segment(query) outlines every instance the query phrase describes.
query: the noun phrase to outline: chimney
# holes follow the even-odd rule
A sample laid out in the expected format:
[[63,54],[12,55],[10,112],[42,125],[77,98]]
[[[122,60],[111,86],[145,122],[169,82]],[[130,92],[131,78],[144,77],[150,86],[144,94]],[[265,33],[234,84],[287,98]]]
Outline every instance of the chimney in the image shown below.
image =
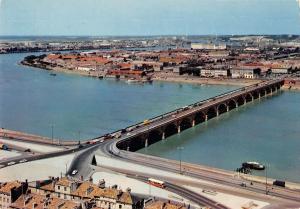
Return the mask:
[[86,191],[86,195],[88,196],[94,189],[93,187],[89,186]]
[[103,179],[101,180],[99,180],[98,187],[102,189],[106,188],[105,187],[105,180]]
[[38,204],[34,202],[33,204],[32,202],[32,209],[35,209],[38,205]]

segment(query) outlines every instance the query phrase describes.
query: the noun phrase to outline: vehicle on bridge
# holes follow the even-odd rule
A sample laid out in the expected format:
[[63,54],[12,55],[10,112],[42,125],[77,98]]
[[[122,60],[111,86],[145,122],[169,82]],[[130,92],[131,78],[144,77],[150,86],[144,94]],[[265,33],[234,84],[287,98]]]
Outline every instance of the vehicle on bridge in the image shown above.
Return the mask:
[[151,123],[150,122],[149,120],[144,120],[143,125],[147,125]]
[[165,188],[165,185],[164,181],[159,180],[152,178],[148,178],[148,183],[151,185],[161,188]]

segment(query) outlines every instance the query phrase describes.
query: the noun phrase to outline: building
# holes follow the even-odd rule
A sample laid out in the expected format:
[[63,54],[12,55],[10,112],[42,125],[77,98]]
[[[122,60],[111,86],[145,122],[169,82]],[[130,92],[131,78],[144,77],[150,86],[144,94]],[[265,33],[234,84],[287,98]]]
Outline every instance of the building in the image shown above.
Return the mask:
[[235,68],[230,70],[231,74],[231,77],[234,78],[244,78],[251,79],[256,78],[261,74],[261,70],[260,68],[252,69]]
[[227,48],[226,44],[221,44],[215,45],[217,44],[212,44],[196,43],[191,43],[191,49],[206,50],[225,50]]
[[0,184],[0,208],[3,209],[8,209],[11,204],[22,195],[22,188],[25,189],[23,186],[24,186],[21,182],[15,181],[11,182],[7,182],[2,184]]
[[66,177],[62,177],[64,178],[48,180],[42,182],[38,182],[30,185],[30,190],[34,193],[41,195],[48,195],[49,197],[56,198],[64,200],[69,200],[77,202],[89,201],[93,201],[94,205],[103,209],[132,209],[133,205],[133,200],[131,195],[130,190],[124,191],[120,190],[115,186],[109,188],[105,187],[105,180],[100,181],[97,185],[89,181],[77,181],[70,179]]
[[80,202],[76,202],[68,200],[64,200],[47,195],[43,195],[32,193],[31,194],[30,190],[25,194],[21,195],[15,202],[11,204],[10,209],[82,209],[81,204]]
[[185,205],[181,204],[177,204],[169,202],[168,203],[161,201],[151,201],[147,203],[146,203],[144,207],[144,209],[187,209]]
[[200,73],[201,77],[227,77],[229,73],[229,70],[225,69],[201,69]]

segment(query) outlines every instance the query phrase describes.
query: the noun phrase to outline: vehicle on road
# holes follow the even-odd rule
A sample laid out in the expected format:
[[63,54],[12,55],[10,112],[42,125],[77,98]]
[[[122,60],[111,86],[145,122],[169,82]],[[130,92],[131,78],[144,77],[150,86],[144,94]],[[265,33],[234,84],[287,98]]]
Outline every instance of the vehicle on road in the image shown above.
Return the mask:
[[8,163],[6,164],[8,165],[14,165],[16,163],[13,161]]
[[72,173],[72,175],[76,175],[78,172],[78,170],[73,170]]
[[19,161],[19,163],[23,163],[27,162],[27,159],[23,159]]
[[274,180],[276,181],[273,181],[273,185],[283,187],[285,187],[285,181],[278,180]]
[[165,188],[165,185],[164,181],[159,180],[152,178],[148,178],[148,183],[151,185],[161,188]]
[[215,191],[203,189],[202,192],[208,194],[213,195],[217,195],[217,192]]
[[243,181],[240,185],[240,186],[245,187],[246,187],[246,183],[244,182]]
[[98,142],[103,143],[104,141],[104,139],[102,139]]

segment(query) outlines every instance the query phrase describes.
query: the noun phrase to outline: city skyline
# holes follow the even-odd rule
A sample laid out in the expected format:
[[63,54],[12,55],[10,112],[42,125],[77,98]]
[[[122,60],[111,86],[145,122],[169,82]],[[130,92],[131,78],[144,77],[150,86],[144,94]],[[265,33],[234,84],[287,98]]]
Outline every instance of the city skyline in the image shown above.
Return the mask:
[[299,1],[291,0],[267,0],[261,1],[257,0],[249,1],[227,0],[205,0],[197,1],[193,0],[185,1],[180,0],[172,1],[168,0],[161,2],[157,0],[148,2],[133,0],[120,1],[114,0],[109,2],[92,0],[84,1],[75,1],[65,0],[63,5],[60,1],[53,1],[47,0],[40,2],[33,0],[9,0],[11,1],[3,0],[0,3],[0,35],[14,35],[19,36],[42,35],[57,36],[55,35],[74,36],[118,36],[130,36],[135,35],[139,36],[166,35],[211,35],[278,34],[300,34],[300,8],[298,7]]

